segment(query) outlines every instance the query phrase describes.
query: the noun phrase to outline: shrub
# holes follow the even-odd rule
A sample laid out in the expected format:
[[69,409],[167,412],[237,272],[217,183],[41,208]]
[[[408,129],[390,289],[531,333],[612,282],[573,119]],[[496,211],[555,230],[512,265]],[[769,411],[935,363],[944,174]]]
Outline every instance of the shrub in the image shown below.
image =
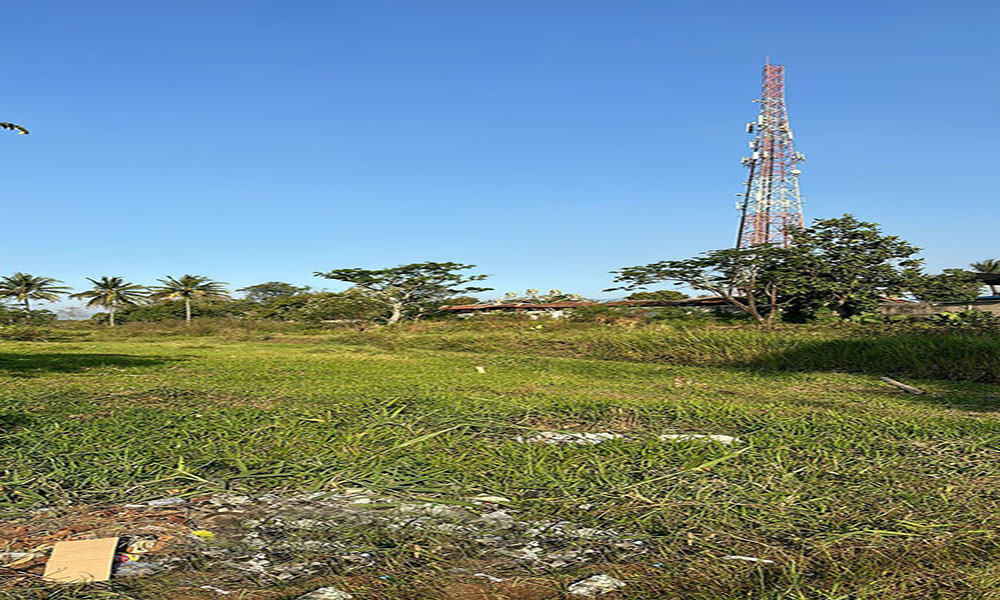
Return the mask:
[[48,339],[52,336],[52,331],[32,325],[8,325],[6,326],[0,326],[0,339],[19,341],[44,341]]
[[44,309],[27,311],[19,307],[0,306],[0,324],[13,325],[31,325],[40,326],[50,324],[56,320],[57,316],[54,312]]

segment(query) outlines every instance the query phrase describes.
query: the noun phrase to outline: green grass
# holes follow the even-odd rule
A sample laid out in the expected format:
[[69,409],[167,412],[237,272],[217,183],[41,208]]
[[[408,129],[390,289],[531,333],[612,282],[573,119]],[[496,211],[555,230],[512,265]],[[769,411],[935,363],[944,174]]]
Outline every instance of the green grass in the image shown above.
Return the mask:
[[[739,329],[645,328],[630,330],[587,325],[507,325],[492,331],[461,324],[409,330],[312,334],[243,331],[224,337],[189,337],[154,331],[138,338],[119,339],[120,332],[68,332],[62,342],[0,342],[0,502],[9,513],[39,505],[138,501],[180,489],[191,496],[207,490],[325,489],[332,485],[355,486],[448,500],[485,492],[510,497],[521,514],[636,532],[656,539],[656,550],[634,565],[607,565],[606,571],[631,574],[627,598],[760,599],[832,599],[987,598],[1000,583],[997,534],[1000,523],[1000,389],[997,385],[997,341],[986,336],[931,336],[876,338],[802,329],[771,333]],[[515,442],[513,437],[533,429],[627,432],[632,437],[595,446],[537,446]],[[657,433],[728,433],[750,442],[739,449],[713,444],[658,442]],[[352,590],[358,598],[413,598],[426,573],[398,573],[399,580],[416,582],[391,593]],[[909,375],[907,381],[931,393],[912,397],[877,382],[876,374]],[[765,569],[717,559],[730,553],[777,560]],[[145,599],[142,582],[126,582],[106,593]]]

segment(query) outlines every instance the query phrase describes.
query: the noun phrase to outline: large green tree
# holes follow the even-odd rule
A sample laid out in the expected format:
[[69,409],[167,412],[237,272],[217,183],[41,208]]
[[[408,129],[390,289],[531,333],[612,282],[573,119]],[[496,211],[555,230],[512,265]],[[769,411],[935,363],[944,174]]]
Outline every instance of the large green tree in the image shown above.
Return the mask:
[[146,298],[146,287],[128,282],[120,277],[109,277],[105,276],[98,279],[86,278],[93,284],[92,289],[71,295],[72,298],[88,300],[86,307],[94,307],[98,306],[107,309],[109,314],[109,326],[114,327],[116,311],[121,307],[138,304]]
[[915,289],[922,283],[921,260],[913,257],[920,249],[895,236],[884,235],[877,224],[861,221],[850,215],[837,218],[816,220],[809,228],[797,228],[792,235],[792,242],[787,248],[764,245],[747,248],[715,250],[687,260],[664,261],[618,270],[615,281],[627,284],[617,289],[637,289],[664,281],[679,283],[694,289],[712,292],[761,323],[770,323],[779,310],[809,318],[822,309],[829,309],[844,318],[876,308],[880,297],[896,295]]
[[59,297],[69,291],[68,287],[56,285],[63,282],[52,278],[34,276],[27,273],[17,272],[12,275],[3,277],[0,281],[0,297],[12,298],[24,306],[25,310],[30,312],[30,300],[58,301]]
[[168,300],[183,299],[185,306],[185,318],[186,322],[191,322],[191,301],[197,299],[227,299],[230,293],[224,287],[226,283],[216,281],[204,276],[186,274],[178,278],[169,276],[158,280],[162,285],[152,287],[150,297],[157,300],[163,299]]
[[961,269],[945,269],[941,274],[924,276],[914,288],[912,292],[917,299],[924,302],[970,302],[978,297],[983,284],[977,277],[975,273]]
[[911,290],[920,285],[922,260],[914,257],[920,249],[896,236],[883,234],[877,223],[861,221],[849,214],[842,217],[816,220],[811,226],[793,231],[786,268],[784,292],[790,296],[793,309],[808,317],[824,307],[844,318],[875,310],[881,297],[895,296]]
[[[1000,274],[1000,259],[987,259],[986,260],[975,262],[970,264],[969,267],[978,273]],[[998,293],[996,284],[987,284],[989,287],[992,295],[997,295]]]
[[772,324],[786,295],[782,291],[788,253],[786,249],[769,245],[760,245],[754,247],[725,249],[710,251],[689,259],[661,261],[645,265],[626,267],[614,272],[616,276],[614,282],[625,284],[605,291],[633,290],[664,282],[671,282],[711,293],[721,297],[733,307],[747,314],[757,322],[766,325]]
[[245,299],[255,302],[265,302],[272,299],[304,293],[311,289],[307,286],[297,286],[288,283],[276,281],[271,281],[263,283],[249,286],[235,290],[243,293]]
[[422,262],[381,269],[367,269],[355,268],[337,269],[326,272],[315,272],[316,276],[349,283],[384,305],[389,313],[387,324],[394,324],[406,315],[417,318],[426,310],[448,297],[460,294],[487,291],[493,288],[470,286],[465,284],[486,279],[489,275],[466,275],[458,273],[476,266],[452,262]]

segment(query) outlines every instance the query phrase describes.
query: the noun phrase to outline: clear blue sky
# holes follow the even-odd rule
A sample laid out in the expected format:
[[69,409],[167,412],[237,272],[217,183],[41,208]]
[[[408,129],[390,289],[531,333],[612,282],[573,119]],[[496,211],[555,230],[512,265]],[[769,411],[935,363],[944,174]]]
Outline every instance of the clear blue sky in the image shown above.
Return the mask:
[[799,150],[808,155],[801,181],[808,219],[852,213],[920,246],[933,271],[1000,255],[1000,44],[1000,4],[992,0],[787,2],[630,0],[420,1],[76,0],[6,3],[0,119],[27,125],[32,136],[0,135],[5,222],[0,272],[24,271],[58,278],[82,290],[85,276],[118,275],[147,285],[163,275],[203,274],[239,287],[272,279],[339,289],[311,272],[342,267],[378,267],[429,260],[476,263],[499,293],[527,288],[556,288],[600,298],[613,269],[731,245],[738,218],[733,206],[746,173],[739,163],[749,139],[742,126],[754,118],[763,58],[787,65],[790,112]]

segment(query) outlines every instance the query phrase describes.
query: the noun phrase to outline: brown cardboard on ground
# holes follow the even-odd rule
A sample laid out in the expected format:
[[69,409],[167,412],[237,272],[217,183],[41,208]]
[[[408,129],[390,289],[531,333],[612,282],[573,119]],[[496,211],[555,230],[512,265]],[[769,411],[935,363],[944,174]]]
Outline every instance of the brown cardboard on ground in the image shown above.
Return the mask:
[[105,581],[109,579],[116,548],[118,544],[118,538],[102,538],[86,540],[57,542],[46,565],[43,578],[49,581],[62,582],[76,582]]

